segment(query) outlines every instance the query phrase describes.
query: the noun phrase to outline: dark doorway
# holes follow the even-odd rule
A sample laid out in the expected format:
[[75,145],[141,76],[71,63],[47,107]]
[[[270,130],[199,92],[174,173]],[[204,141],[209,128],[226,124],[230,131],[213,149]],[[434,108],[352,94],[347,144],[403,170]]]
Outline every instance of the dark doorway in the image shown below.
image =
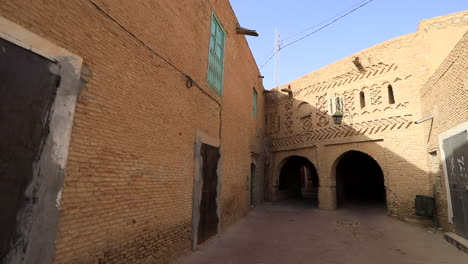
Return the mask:
[[217,212],[217,186],[218,184],[217,167],[219,156],[219,148],[214,147],[209,145],[203,144],[201,148],[201,156],[203,157],[202,174],[203,183],[202,188],[202,194],[200,208],[200,219],[198,229],[198,243],[202,243],[211,237],[217,234],[218,219]]
[[315,166],[306,158],[298,156],[291,156],[286,161],[282,167],[280,172],[279,183],[279,187],[280,199],[297,199],[308,200],[316,205],[318,201],[318,196],[319,178]]
[[348,204],[366,204],[386,205],[386,196],[383,173],[379,165],[373,158],[366,154],[358,151],[349,151],[340,158],[336,167],[336,178],[337,200],[338,206],[342,206]]
[[49,114],[54,100],[59,78],[58,76],[59,68],[57,64],[0,38],[0,151],[0,262],[5,259],[12,246],[19,238],[17,219],[23,220],[19,214],[28,204],[37,203],[38,197],[26,197],[25,192],[33,178],[37,177],[37,172],[34,171],[34,165],[38,161],[42,151],[43,142],[49,133]]
[[256,203],[255,198],[255,191],[256,187],[255,183],[256,177],[255,178],[256,170],[256,165],[253,163],[251,163],[251,168],[250,185],[250,203],[251,207],[254,207]]
[[448,138],[443,140],[443,148],[445,155],[445,166],[449,183],[450,195],[453,213],[453,221],[456,233],[468,239],[468,166],[465,164],[468,164],[468,135],[467,131],[463,131]]

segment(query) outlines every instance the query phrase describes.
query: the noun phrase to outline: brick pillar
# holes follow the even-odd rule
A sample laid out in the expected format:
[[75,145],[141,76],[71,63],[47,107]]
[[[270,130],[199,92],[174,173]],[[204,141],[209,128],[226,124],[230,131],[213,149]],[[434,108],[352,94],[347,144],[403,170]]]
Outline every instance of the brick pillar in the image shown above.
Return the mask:
[[333,187],[327,186],[320,186],[318,195],[319,209],[324,210],[334,210],[337,208],[336,195],[336,189],[334,185]]

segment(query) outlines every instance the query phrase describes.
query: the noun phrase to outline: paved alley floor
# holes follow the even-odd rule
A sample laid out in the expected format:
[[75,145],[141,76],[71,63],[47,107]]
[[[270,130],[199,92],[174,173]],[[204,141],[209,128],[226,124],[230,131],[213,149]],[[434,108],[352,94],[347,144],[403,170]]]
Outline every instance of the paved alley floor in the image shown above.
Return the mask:
[[434,264],[468,264],[468,256],[446,242],[443,238],[443,233],[399,221],[386,215],[383,208],[356,207],[340,209],[335,211],[324,211],[312,208],[301,202],[283,202],[279,203],[267,203],[259,206],[250,212],[248,216],[221,234],[200,246],[198,250],[180,259],[175,263],[186,264],[274,264],[278,263],[293,264],[299,263],[338,264]]

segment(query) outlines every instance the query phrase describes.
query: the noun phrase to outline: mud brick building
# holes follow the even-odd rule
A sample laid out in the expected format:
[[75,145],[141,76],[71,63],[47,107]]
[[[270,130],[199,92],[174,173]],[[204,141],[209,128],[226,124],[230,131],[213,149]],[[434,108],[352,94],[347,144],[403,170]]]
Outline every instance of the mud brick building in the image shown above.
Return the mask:
[[[0,5],[0,245],[0,259],[7,263],[168,263],[222,231],[243,217],[256,204],[293,197],[310,198],[320,209],[333,210],[354,201],[379,203],[387,208],[389,214],[404,219],[414,218],[414,195],[435,196],[438,224],[463,236],[466,229],[461,228],[468,217],[457,206],[466,202],[458,199],[464,173],[451,174],[451,158],[468,160],[459,150],[467,149],[462,137],[467,126],[467,47],[468,11],[421,21],[416,32],[390,40],[348,57],[273,90],[264,91],[261,75],[243,34],[256,34],[240,26],[228,0],[175,1],[124,1],[120,0],[50,1],[3,0]],[[342,124],[334,124],[332,115],[338,111],[344,114]]]
[[[446,190],[434,184],[432,152],[439,147],[437,140],[439,133],[468,120],[466,112],[467,92],[462,87],[466,81],[467,68],[463,61],[466,51],[466,41],[462,40],[449,57],[445,59],[468,29],[468,13],[467,11],[421,21],[416,32],[389,40],[350,56],[281,86],[266,96],[266,127],[268,152],[267,161],[267,199],[276,200],[299,196],[316,198],[320,209],[332,210],[356,201],[379,201],[387,207],[388,213],[402,219],[415,220],[415,195],[433,196],[437,192],[437,218],[442,226],[447,229],[453,228],[447,216]],[[429,141],[426,117],[435,111],[437,112]],[[332,116],[338,109],[344,114],[341,125],[334,124]],[[436,178],[439,185],[442,177],[439,173]],[[439,156],[436,164],[442,164]],[[443,60],[443,65],[434,73]]]
[[466,32],[459,42],[421,89],[422,115],[430,119],[424,125],[427,157],[429,166],[430,181],[437,204],[438,213],[437,218],[438,223],[447,230],[455,228],[456,233],[466,238],[468,237],[468,214],[467,197],[468,176],[467,172],[468,164],[467,132],[468,127],[468,34]]
[[[244,35],[236,33],[238,22],[228,1],[100,1],[15,1],[1,1],[0,12],[3,81],[8,68],[10,78],[2,87],[12,90],[25,86],[25,91],[2,97],[2,106],[10,103],[8,111],[23,119],[30,113],[40,111],[33,102],[21,101],[30,91],[52,86],[51,90],[44,90],[41,112],[32,121],[36,127],[12,126],[2,122],[2,130],[7,129],[2,140],[2,165],[22,143],[40,158],[22,157],[21,165],[35,168],[25,172],[7,164],[1,183],[3,202],[12,206],[2,205],[2,257],[14,263],[51,263],[54,257],[54,263],[162,263],[192,248],[245,215],[253,204],[263,202],[264,123],[263,88],[259,72]],[[16,107],[18,103],[31,106],[23,113]],[[33,68],[23,68],[31,60],[38,62]],[[28,133],[40,133],[30,142]],[[30,77],[31,83],[24,84],[21,79]],[[13,197],[18,201],[14,203],[4,197]],[[33,86],[43,77],[43,83]],[[55,92],[55,83],[61,83]],[[3,146],[12,152],[3,152]]]

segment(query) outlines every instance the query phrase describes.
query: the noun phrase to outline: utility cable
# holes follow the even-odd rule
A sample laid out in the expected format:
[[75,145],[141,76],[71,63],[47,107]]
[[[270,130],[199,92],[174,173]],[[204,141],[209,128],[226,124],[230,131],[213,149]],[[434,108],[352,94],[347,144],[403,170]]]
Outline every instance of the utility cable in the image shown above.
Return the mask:
[[275,48],[273,48],[267,52],[265,57],[261,60],[260,59],[259,64],[261,64],[269,57],[272,52],[274,52]]
[[306,32],[323,24],[335,18],[349,10],[350,10],[363,3],[367,1],[368,0],[364,0],[360,2],[359,2],[335,15],[319,23],[314,25],[288,37],[284,38],[283,41],[289,40],[290,39],[296,36]]
[[206,91],[195,81],[187,74],[181,70],[164,57],[161,55],[130,31],[121,24],[104,10],[101,7],[91,0],[88,0],[97,10],[113,22],[128,34],[152,53],[161,59],[174,69],[184,76],[187,82],[187,88],[190,88],[193,84],[203,93],[213,101],[219,106],[219,128],[218,135],[221,139],[222,127],[222,104],[215,98]]
[[[259,68],[260,69],[261,69],[275,56],[274,52],[268,59],[267,61],[266,59],[266,62],[262,64]],[[282,49],[280,47],[280,49],[278,51]]]
[[370,3],[375,0],[370,0],[362,4],[341,16],[335,19],[316,30],[298,39],[287,44],[280,48],[280,50],[285,48],[302,40],[318,32],[334,23],[352,13]]
[[[294,35],[287,38],[288,39],[293,38],[291,37],[296,36],[305,32],[322,24],[331,19],[333,19],[332,21],[328,23],[314,31],[298,39],[286,44],[283,46],[279,47],[279,51],[308,37],[316,33],[329,26],[352,13],[368,4],[375,0],[369,0],[365,2],[359,2],[357,7],[352,8],[352,7],[347,9],[336,15],[328,19],[305,30],[295,34]],[[275,55],[274,52],[260,67],[261,70]],[[344,14],[336,18],[334,18],[340,14],[342,14]],[[351,10],[347,12],[346,11],[348,10]]]
[[[214,101],[221,107],[221,103],[215,98],[207,92],[195,81],[187,74],[181,70],[172,63],[167,59],[161,55],[159,53],[149,46],[143,41],[121,24],[104,10],[97,4],[93,1],[92,0],[88,0],[97,10],[113,22],[128,34],[152,53],[161,59],[174,69],[184,76],[186,79],[187,83],[187,87],[189,88],[194,84],[197,88]],[[221,117],[221,112],[220,115]]]

